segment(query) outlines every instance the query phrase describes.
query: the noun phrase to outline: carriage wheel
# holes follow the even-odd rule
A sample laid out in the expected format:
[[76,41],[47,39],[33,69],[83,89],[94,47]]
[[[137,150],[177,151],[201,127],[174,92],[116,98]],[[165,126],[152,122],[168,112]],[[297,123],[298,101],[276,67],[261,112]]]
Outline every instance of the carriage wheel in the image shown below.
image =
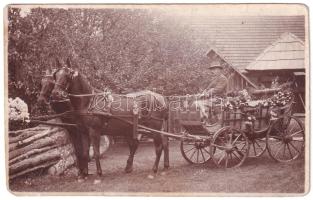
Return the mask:
[[249,138],[250,148],[249,153],[249,157],[252,158],[260,157],[266,150],[266,138],[264,134],[264,138]]
[[211,158],[209,145],[209,141],[207,140],[201,141],[197,141],[186,139],[188,140],[181,141],[181,145],[180,146],[181,152],[186,161],[192,164],[202,164],[208,162]]
[[211,144],[211,156],[215,164],[219,167],[230,168],[239,166],[244,162],[248,155],[249,151],[249,141],[244,132],[240,131],[240,130],[229,127],[224,127],[217,132],[214,136],[213,140]]
[[304,149],[305,142],[304,129],[302,124],[300,120],[294,117],[290,116],[289,117],[285,117],[277,119],[272,125],[270,130],[268,131],[267,138],[267,146],[269,154],[274,160],[281,162],[288,162],[297,159],[302,153]]

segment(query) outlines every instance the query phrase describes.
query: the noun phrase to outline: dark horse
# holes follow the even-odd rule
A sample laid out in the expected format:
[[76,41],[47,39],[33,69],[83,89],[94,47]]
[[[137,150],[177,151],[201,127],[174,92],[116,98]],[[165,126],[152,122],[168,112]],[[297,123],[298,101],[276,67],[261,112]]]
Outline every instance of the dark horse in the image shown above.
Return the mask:
[[[39,106],[45,106],[50,104],[51,107],[54,112],[58,114],[63,112],[72,110],[72,107],[70,102],[69,99],[62,99],[55,101],[49,101],[50,97],[51,94],[55,84],[54,80],[52,75],[46,75],[42,78],[41,83],[41,89],[37,102]],[[74,127],[66,127],[66,128],[68,132],[72,143],[74,147],[75,153],[77,160],[77,164],[80,174],[82,171],[81,157],[82,153],[81,132],[84,130],[80,129],[77,129]],[[71,118],[61,118],[62,122],[65,123],[75,123],[75,120]]]
[[[136,106],[139,111],[139,123],[154,129],[161,130],[166,119],[168,111],[165,99],[162,95],[149,91],[144,91],[136,93],[132,93],[127,95],[113,95],[95,94],[92,88],[85,77],[77,71],[67,68],[61,68],[54,73],[55,86],[52,92],[52,98],[57,99],[61,98],[67,92],[74,110],[79,113],[76,118],[76,124],[81,127],[88,130],[88,134],[82,134],[83,152],[82,156],[83,172],[84,177],[88,175],[88,160],[89,138],[93,145],[98,176],[102,176],[102,171],[99,158],[99,137],[104,129],[108,135],[117,135],[125,137],[130,149],[130,153],[125,170],[127,172],[131,172],[133,168],[133,159],[139,144],[138,139],[134,137],[132,125],[114,117],[105,117],[89,113],[109,112],[114,116],[119,116],[125,120],[132,121]],[[149,134],[154,140],[156,155],[156,159],[152,170],[156,173],[158,170],[159,160],[164,149],[164,167],[169,168],[169,161],[168,138],[158,134]]]

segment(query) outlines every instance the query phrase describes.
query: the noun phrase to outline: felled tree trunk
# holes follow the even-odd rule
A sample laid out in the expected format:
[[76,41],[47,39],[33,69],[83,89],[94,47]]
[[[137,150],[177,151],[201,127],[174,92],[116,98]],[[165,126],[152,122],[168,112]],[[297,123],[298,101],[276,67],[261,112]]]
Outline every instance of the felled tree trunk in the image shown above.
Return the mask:
[[[68,132],[63,128],[55,126],[40,125],[33,128],[22,130],[9,132],[9,162],[8,160],[9,168],[9,178],[12,179],[17,177],[37,170],[49,168],[48,173],[56,175],[62,174],[65,170],[76,162],[73,145],[71,144]],[[59,123],[62,121],[54,119],[48,122],[55,122]]]
[[67,144],[67,145],[63,147],[60,149],[61,153],[61,158],[56,164],[52,166],[48,169],[48,173],[51,175],[60,175],[67,169],[71,166],[75,164],[76,160],[76,158],[77,157],[73,156],[74,152],[74,150],[71,144]]

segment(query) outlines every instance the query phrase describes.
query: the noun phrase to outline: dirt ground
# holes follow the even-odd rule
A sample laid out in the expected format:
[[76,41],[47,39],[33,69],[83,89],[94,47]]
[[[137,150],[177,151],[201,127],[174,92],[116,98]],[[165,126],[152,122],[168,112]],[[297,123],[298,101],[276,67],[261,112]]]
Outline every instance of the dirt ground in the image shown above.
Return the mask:
[[[126,145],[116,144],[109,149],[105,154],[101,162],[103,171],[103,175],[100,183],[94,184],[95,175],[91,175],[85,182],[79,183],[74,173],[70,173],[59,177],[43,176],[31,177],[26,177],[11,181],[9,185],[9,189],[14,192],[100,192],[108,195],[117,194],[124,195],[129,194],[136,195],[144,193],[152,193],[152,195],[177,195],[177,193],[189,195],[193,193],[199,193],[196,195],[205,195],[205,193],[303,193],[305,176],[304,169],[304,156],[296,160],[286,164],[282,163],[278,163],[271,159],[267,153],[263,154],[260,158],[248,158],[244,164],[240,167],[235,169],[220,169],[215,167],[212,161],[208,164],[199,166],[188,164],[181,155],[178,141],[171,141],[170,146],[170,162],[171,166],[169,170],[163,171],[163,155],[160,164],[160,170],[158,174],[152,178],[153,173],[151,169],[154,161],[154,148],[152,143],[144,143],[140,145],[134,160],[134,171],[129,174],[124,174],[124,169],[128,154],[128,148]],[[89,165],[91,174],[95,173],[95,165],[93,160]]]

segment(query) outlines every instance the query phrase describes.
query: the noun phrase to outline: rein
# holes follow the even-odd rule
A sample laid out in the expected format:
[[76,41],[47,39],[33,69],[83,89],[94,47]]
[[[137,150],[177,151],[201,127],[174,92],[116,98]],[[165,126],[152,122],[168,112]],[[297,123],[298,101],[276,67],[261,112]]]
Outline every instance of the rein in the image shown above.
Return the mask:
[[63,100],[50,100],[51,103],[59,103],[66,102],[70,102],[70,99],[65,99]]
[[[98,93],[84,94],[74,94],[68,93],[68,96],[75,97],[79,97],[77,98],[82,97],[90,97],[100,95],[105,95],[111,92],[100,92],[102,93]],[[135,98],[136,97],[132,97],[127,95],[118,94],[118,96],[131,98]]]
[[89,97],[94,96],[108,94],[105,92],[101,92],[103,93],[98,93],[84,94],[72,94],[68,93],[68,96],[75,97]]

